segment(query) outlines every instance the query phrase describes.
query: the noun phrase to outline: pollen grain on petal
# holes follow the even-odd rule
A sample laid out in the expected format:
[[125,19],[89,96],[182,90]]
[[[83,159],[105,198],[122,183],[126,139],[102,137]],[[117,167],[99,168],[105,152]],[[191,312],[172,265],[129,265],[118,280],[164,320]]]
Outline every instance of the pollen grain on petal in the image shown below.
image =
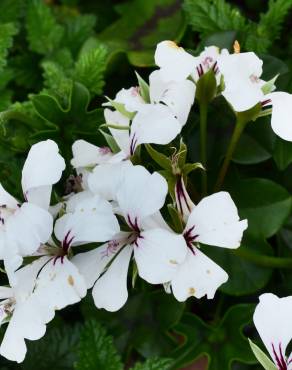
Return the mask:
[[174,265],[177,265],[179,263],[175,260],[171,260],[173,259],[169,260],[170,263]]
[[189,290],[189,294],[191,295],[195,295],[196,291],[194,287],[190,287]]
[[74,284],[74,280],[72,276],[73,275],[69,275],[68,277],[68,281],[69,285],[73,286]]

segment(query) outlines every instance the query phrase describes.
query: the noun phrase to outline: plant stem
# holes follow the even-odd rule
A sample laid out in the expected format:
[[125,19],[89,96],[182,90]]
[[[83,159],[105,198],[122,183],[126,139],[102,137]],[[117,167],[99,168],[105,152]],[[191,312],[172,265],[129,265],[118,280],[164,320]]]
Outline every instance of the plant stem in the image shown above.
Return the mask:
[[237,119],[235,127],[228,147],[224,161],[219,173],[214,189],[214,191],[219,191],[224,181],[227,172],[234,152],[238,142],[245,127],[248,121]]
[[233,252],[234,254],[239,257],[248,261],[252,262],[258,266],[267,267],[279,268],[292,269],[292,258],[278,257],[263,255],[257,254],[249,251],[245,249],[241,249],[235,250]]
[[[201,103],[200,104],[200,160],[202,164],[206,170],[207,162],[207,104],[203,102]],[[205,169],[204,172],[203,170],[202,173],[202,192],[203,196],[207,194],[207,173]]]

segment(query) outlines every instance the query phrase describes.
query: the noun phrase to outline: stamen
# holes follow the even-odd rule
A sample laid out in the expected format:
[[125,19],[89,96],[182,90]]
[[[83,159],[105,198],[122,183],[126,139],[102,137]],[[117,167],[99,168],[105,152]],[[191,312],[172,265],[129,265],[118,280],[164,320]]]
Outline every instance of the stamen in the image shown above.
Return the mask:
[[195,252],[193,248],[193,243],[197,238],[199,236],[198,234],[192,235],[193,230],[195,229],[195,225],[194,224],[191,228],[186,231],[183,235],[185,239],[186,243],[188,247],[195,256]]
[[133,155],[135,151],[136,146],[138,139],[136,139],[136,134],[135,132],[131,140],[130,147],[130,154]]
[[266,99],[268,100],[265,100],[261,102],[261,106],[263,107],[267,105],[271,105],[272,104],[272,100],[270,99]]
[[286,370],[288,369],[287,365],[287,361],[286,361],[282,352],[281,343],[279,345],[279,356],[277,353],[275,349],[275,347],[273,343],[272,344],[272,348],[274,356],[276,361],[276,365],[278,366],[278,370]]

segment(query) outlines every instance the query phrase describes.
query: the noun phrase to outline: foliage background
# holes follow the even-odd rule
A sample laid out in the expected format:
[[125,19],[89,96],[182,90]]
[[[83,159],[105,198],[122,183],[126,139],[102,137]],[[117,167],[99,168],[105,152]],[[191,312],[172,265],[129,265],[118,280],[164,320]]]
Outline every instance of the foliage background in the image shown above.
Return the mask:
[[[63,155],[69,163],[73,140],[82,138],[99,145],[106,145],[106,132],[101,132],[97,127],[104,122],[101,106],[105,95],[113,97],[118,90],[136,84],[134,69],[146,79],[154,66],[153,55],[157,42],[166,39],[175,40],[194,53],[201,51],[204,46],[213,44],[231,49],[235,39],[239,40],[243,51],[249,50],[257,52],[264,61],[264,79],[269,79],[278,73],[277,89],[292,92],[292,45],[290,33],[292,0],[235,0],[137,0],[125,1],[59,0],[0,0],[0,181],[13,195],[21,197],[20,176],[23,162],[30,144],[51,137],[61,145]],[[236,251],[217,251],[205,246],[204,251],[218,262],[230,275],[229,281],[221,287],[214,301],[190,299],[186,304],[178,303],[158,287],[153,289],[139,280],[130,291],[129,301],[121,311],[113,314],[96,310],[89,295],[81,304],[58,313],[54,321],[48,325],[48,333],[41,341],[29,343],[28,358],[19,366],[0,358],[0,369],[113,370],[132,368],[140,370],[190,369],[229,370],[259,370],[245,336],[259,340],[251,321],[258,295],[266,290],[282,295],[291,295],[292,243],[291,197],[292,187],[292,144],[275,137],[266,118],[261,118],[255,123],[250,124],[241,139],[224,186],[231,194],[239,208],[241,217],[248,217],[250,227],[240,249]],[[208,171],[211,191],[234,124],[233,114],[220,97],[210,106],[208,140]],[[182,135],[188,147],[188,161],[197,161],[199,156],[198,112],[196,106]],[[142,152],[146,164],[152,169],[158,167],[146,153]],[[199,189],[200,173],[193,173],[191,182]],[[73,171],[68,167],[64,180]],[[195,359],[205,358],[200,366]],[[194,199],[198,201],[196,192],[192,192]]]

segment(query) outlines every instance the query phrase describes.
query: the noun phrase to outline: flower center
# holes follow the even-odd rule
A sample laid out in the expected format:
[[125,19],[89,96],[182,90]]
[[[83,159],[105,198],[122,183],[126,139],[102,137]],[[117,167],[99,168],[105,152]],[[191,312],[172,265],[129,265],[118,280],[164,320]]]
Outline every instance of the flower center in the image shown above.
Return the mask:
[[134,222],[128,214],[127,216],[127,220],[129,225],[133,231],[128,238],[130,243],[136,245],[137,248],[139,239],[144,239],[144,238],[141,234],[141,230],[138,225],[138,221],[136,216],[134,220]]
[[195,252],[193,248],[193,244],[199,235],[194,233],[195,225],[194,225],[186,231],[185,232],[183,235],[185,240],[188,247],[191,251],[194,255],[195,253]]
[[69,230],[63,239],[61,248],[58,248],[58,253],[56,257],[54,258],[53,265],[54,263],[54,266],[58,259],[61,259],[61,263],[63,263],[64,259],[64,257],[68,255],[71,245],[75,237],[70,235],[71,234],[71,230]]

